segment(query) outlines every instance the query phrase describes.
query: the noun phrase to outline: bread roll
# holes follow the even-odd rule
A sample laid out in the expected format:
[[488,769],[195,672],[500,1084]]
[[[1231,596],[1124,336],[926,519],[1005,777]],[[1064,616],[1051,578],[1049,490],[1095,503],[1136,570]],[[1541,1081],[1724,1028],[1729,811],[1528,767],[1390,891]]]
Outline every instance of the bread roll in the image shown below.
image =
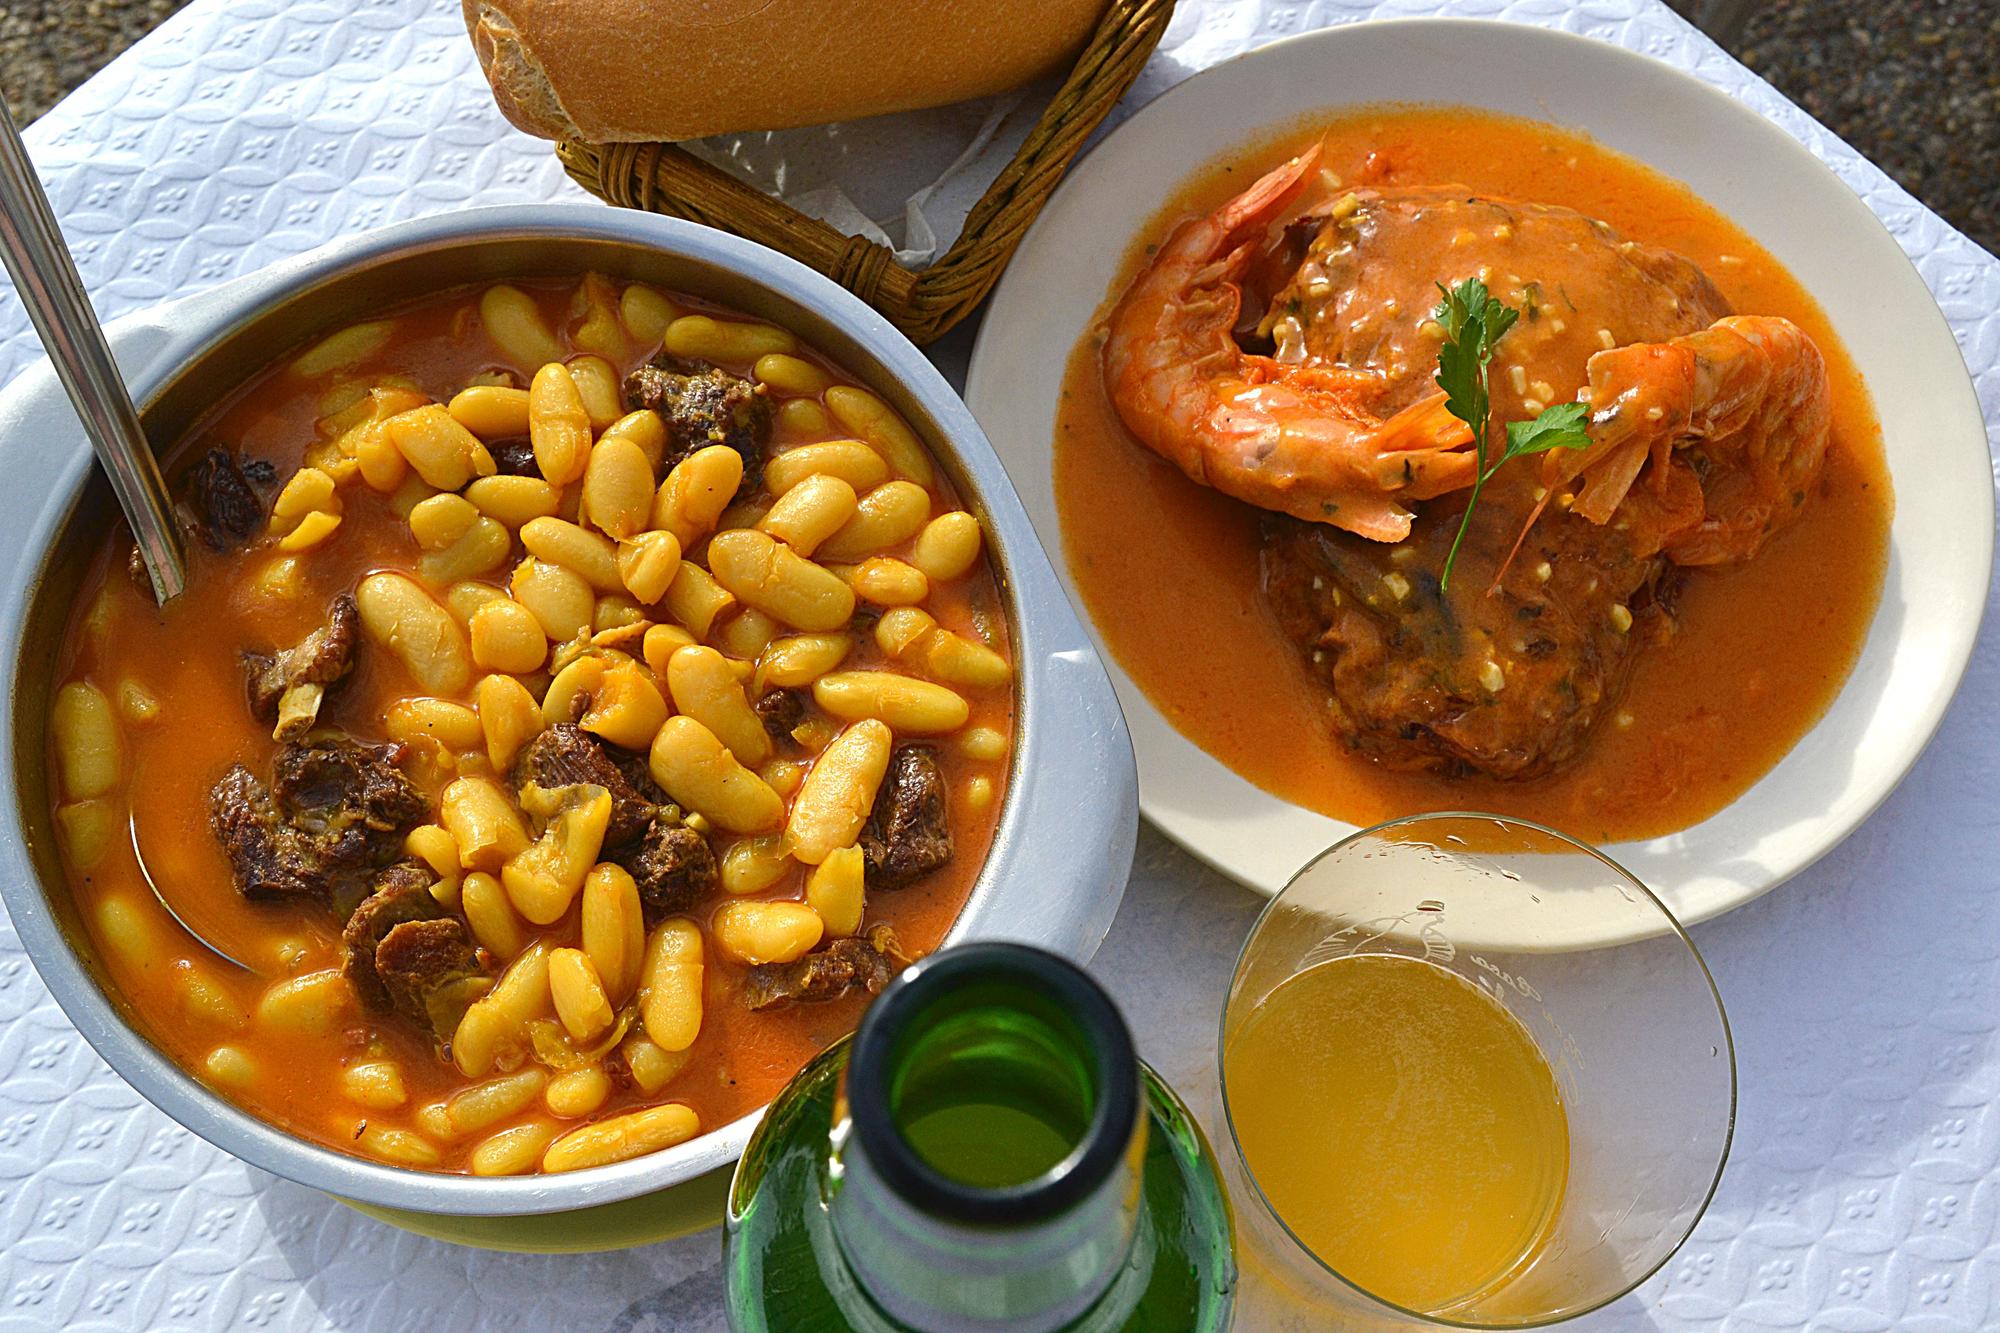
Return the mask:
[[1100,19],[1105,0],[463,0],[464,13],[482,66],[509,121],[533,135],[600,142],[681,140],[716,134],[823,123],[964,100],[1016,85],[1072,61]]

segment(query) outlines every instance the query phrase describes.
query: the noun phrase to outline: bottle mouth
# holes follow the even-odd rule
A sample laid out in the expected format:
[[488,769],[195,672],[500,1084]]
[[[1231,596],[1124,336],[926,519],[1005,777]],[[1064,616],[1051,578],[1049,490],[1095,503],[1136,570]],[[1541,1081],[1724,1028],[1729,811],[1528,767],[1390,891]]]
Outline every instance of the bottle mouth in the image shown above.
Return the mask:
[[978,943],[950,948],[906,967],[867,1011],[857,1031],[845,1081],[853,1133],[882,1181],[912,1206],[937,1217],[965,1223],[1013,1224],[1056,1216],[1084,1200],[1114,1172],[1128,1148],[1139,1111],[1137,1059],[1128,1029],[1107,993],[1073,963],[1045,951],[1016,944]]

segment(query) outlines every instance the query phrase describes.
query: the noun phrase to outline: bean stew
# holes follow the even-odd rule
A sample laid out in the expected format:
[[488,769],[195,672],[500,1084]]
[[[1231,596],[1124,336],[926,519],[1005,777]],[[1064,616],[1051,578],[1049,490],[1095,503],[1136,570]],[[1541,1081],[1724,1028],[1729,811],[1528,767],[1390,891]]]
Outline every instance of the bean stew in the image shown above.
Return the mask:
[[138,1027],[195,1076],[256,1115],[318,1143],[392,1165],[485,1175],[581,1169],[665,1148],[759,1108],[810,1056],[847,1031],[894,970],[938,946],[979,873],[1007,782],[1015,709],[1008,623],[979,522],[897,412],[791,333],[680,295],[591,275],[446,292],[337,332],[274,365],[210,415],[167,460],[191,535],[190,591],[162,610],[132,577],[124,532],[106,538],[67,627],[50,730],[57,821],[69,880],[119,998]]

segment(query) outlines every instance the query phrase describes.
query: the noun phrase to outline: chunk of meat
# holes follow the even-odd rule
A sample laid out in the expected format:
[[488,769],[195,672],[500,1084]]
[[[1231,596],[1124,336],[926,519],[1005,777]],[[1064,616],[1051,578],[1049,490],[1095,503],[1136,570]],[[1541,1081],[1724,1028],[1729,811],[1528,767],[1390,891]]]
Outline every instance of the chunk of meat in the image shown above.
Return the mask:
[[1533,418],[1529,400],[1545,405],[1572,400],[1587,383],[1587,361],[1606,344],[1661,341],[1705,326],[1730,312],[1729,305],[1698,266],[1674,252],[1626,240],[1606,225],[1569,208],[1474,195],[1460,188],[1389,188],[1352,190],[1294,225],[1293,239],[1304,239],[1304,256],[1262,321],[1279,362],[1346,368],[1374,379],[1369,406],[1380,415],[1396,412],[1436,392],[1438,282],[1448,285],[1487,273],[1490,292],[1521,316],[1497,345],[1490,375],[1490,408],[1497,422]]
[[1663,558],[1636,550],[1630,533],[1557,513],[1538,523],[1496,589],[1489,586],[1533,502],[1531,469],[1496,477],[1477,505],[1447,593],[1437,581],[1463,509],[1463,495],[1427,514],[1398,547],[1385,547],[1327,527],[1274,517],[1266,523],[1265,587],[1281,626],[1302,651],[1310,675],[1329,689],[1335,729],[1346,744],[1391,766],[1524,779],[1551,771],[1578,753],[1592,729],[1621,695],[1639,648],[1671,627],[1667,603],[1675,577]]
[[364,745],[341,736],[329,735],[283,746],[275,759],[269,788],[244,766],[233,766],[210,791],[210,824],[229,859],[237,889],[252,900],[308,898],[331,903],[355,895],[373,873],[395,858],[408,831],[428,816],[428,803],[396,766],[401,747]]
[[772,418],[772,407],[763,386],[713,367],[689,367],[664,355],[630,373],[624,384],[626,398],[633,409],[648,408],[658,412],[666,423],[669,439],[663,466],[669,467],[702,448],[722,443],[743,457],[745,489],[754,489],[759,481]]
[[274,739],[295,740],[313,727],[326,690],[347,676],[353,668],[360,635],[360,622],[354,598],[344,593],[332,603],[327,622],[292,647],[269,655],[247,652],[243,655],[251,713],[260,721],[275,724]]
[[651,775],[648,755],[605,742],[598,741],[606,756],[622,775],[640,799],[656,807],[673,805],[671,800]]
[[390,997],[378,973],[376,956],[378,947],[393,928],[406,922],[433,920],[447,915],[429,888],[434,878],[428,869],[408,862],[389,866],[374,877],[371,893],[359,903],[343,928],[344,972],[363,1002],[376,1010],[390,1007]]
[[449,1040],[466,1008],[488,988],[488,975],[480,953],[465,924],[456,918],[441,917],[400,922],[389,929],[375,951],[375,970],[392,1008],[427,1027],[439,1044]]
[[250,901],[330,900],[336,871],[350,873],[354,868],[333,867],[323,855],[316,840],[285,821],[265,784],[243,765],[235,765],[213,786],[210,796],[210,826],[230,862],[233,881],[239,892]]
[[757,698],[753,707],[768,734],[777,742],[791,741],[795,729],[802,723],[806,715],[805,696],[802,691],[787,689],[774,689]]
[[397,849],[405,833],[429,815],[429,804],[397,766],[404,748],[395,744],[365,744],[335,733],[283,746],[273,762],[272,793],[290,820],[310,832],[366,842],[372,853]]
[[250,540],[262,529],[266,518],[265,504],[253,488],[250,473],[261,470],[269,480],[269,464],[241,466],[233,453],[217,446],[198,459],[187,476],[186,495],[195,533],[214,550],[225,553]]
[[870,817],[859,838],[865,860],[865,884],[870,890],[902,888],[938,870],[952,858],[953,846],[948,820],[946,785],[934,750],[925,745],[906,745],[893,752]]
[[430,891],[434,876],[423,866],[402,862],[376,874],[372,892],[354,909],[343,931],[344,971],[359,997],[370,1009],[395,1011],[425,1027],[438,1042],[448,1039],[467,1005],[486,987],[487,969],[464,923],[446,912]]
[[684,825],[680,809],[668,801],[647,772],[644,757],[603,743],[572,723],[559,723],[544,729],[524,750],[515,767],[515,782],[551,788],[583,784],[603,787],[612,797],[612,812],[604,843],[604,858],[624,867],[637,883],[648,924],[689,909],[715,894],[720,879],[716,861],[703,835]]
[[644,758],[619,752],[626,764],[613,757],[610,747],[572,723],[558,723],[544,729],[523,750],[514,767],[514,781],[521,787],[531,782],[545,788],[592,784],[605,789],[611,795],[612,811],[604,842],[607,848],[616,849],[633,844],[646,835],[663,798],[644,771]]
[[824,1002],[860,991],[878,995],[899,968],[908,962],[892,929],[883,924],[870,929],[867,939],[844,937],[787,964],[763,964],[751,968],[746,979],[745,996],[749,1009],[761,1010],[786,1002]]
[[637,885],[645,921],[649,928],[668,916],[690,911],[719,891],[718,864],[704,836],[683,824],[677,806],[659,806],[639,845],[612,858],[632,875]]
[[541,472],[534,455],[531,441],[526,438],[517,437],[489,442],[488,449],[499,475],[522,476],[540,478]]

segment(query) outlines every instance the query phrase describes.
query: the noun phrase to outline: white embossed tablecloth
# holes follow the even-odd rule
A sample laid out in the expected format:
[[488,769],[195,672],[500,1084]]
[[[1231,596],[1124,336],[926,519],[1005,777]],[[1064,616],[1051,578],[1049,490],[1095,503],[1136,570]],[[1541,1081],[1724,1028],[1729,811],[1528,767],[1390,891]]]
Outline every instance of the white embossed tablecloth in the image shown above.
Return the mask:
[[[1692,1241],[1663,1273],[1585,1327],[1611,1329],[1973,1330],[2000,1326],[2000,913],[1995,894],[2000,768],[2000,617],[1989,616],[1976,660],[1940,735],[1901,790],[1848,843],[1777,893],[1696,931],[1734,1019],[1743,1085],[1735,1150],[1719,1194]],[[618,1254],[559,1258],[500,1256],[416,1239],[223,1156],[148,1107],[98,1060],[58,1011],[0,916],[0,1329],[720,1329],[714,1234]],[[198,0],[38,123],[27,136],[101,313],[109,319],[391,220],[472,204],[582,198],[544,145],[505,126],[476,71],[453,0]],[[1562,26],[1659,56],[1731,91],[1810,145],[1884,218],[1938,297],[1976,375],[1990,432],[2000,421],[2000,266],[1654,0],[1472,0],[1468,3],[1186,0],[1128,104],[1138,105],[1190,71],[1275,36],[1370,16],[1445,11]],[[1146,1053],[1214,1124],[1213,1030],[1230,960],[1260,902],[1145,831],[1124,907],[1095,967],[1126,1004]],[[0,383],[39,354],[22,309],[0,284]],[[957,375],[970,339],[956,334],[936,355]],[[5,456],[45,442],[1,440]]]

